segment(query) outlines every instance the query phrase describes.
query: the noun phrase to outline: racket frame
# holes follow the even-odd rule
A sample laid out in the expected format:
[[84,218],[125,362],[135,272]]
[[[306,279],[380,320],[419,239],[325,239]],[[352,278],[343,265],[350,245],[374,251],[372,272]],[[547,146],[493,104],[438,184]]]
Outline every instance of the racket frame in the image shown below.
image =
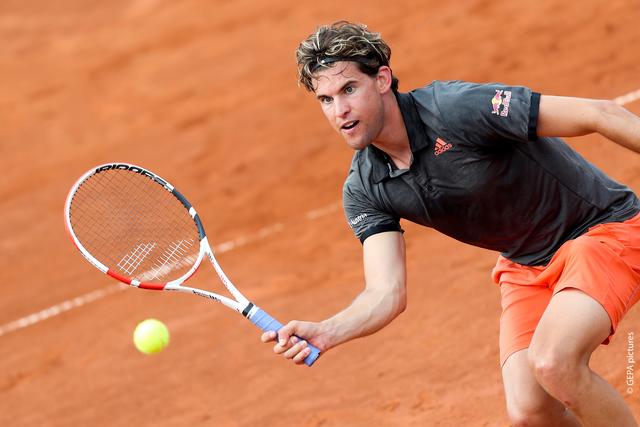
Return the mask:
[[[65,222],[67,230],[74,244],[86,259],[102,272],[130,286],[151,290],[161,290],[185,292],[212,299],[248,317],[251,313],[246,309],[250,304],[255,307],[233,284],[220,266],[214,255],[209,243],[201,221],[195,209],[181,193],[171,184],[157,175],[139,166],[126,163],[106,163],[98,166],[88,171],[79,178],[70,190],[65,203]],[[144,282],[123,275],[105,265],[93,256],[82,244],[73,231],[70,216],[71,205],[77,189],[92,176],[112,169],[119,170],[126,170],[133,173],[138,173],[147,177],[162,187],[180,201],[188,212],[197,227],[200,240],[198,256],[189,270],[180,277],[176,279],[162,283],[156,282]],[[200,267],[205,255],[209,258],[216,272],[226,288],[235,300],[216,293],[183,285]]]

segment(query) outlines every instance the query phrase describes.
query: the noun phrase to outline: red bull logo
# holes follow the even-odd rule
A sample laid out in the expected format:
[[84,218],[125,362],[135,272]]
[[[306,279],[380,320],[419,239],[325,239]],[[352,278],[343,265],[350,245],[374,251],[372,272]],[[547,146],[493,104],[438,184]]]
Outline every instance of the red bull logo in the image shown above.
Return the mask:
[[492,113],[503,117],[507,117],[509,112],[510,100],[513,92],[504,90],[496,90],[495,96],[491,99],[492,109]]

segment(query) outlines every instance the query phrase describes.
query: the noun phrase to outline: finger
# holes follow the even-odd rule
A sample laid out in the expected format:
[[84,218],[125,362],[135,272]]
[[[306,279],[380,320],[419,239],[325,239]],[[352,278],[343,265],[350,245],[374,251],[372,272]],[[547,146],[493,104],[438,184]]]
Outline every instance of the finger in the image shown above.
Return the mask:
[[278,340],[278,344],[282,347],[288,347],[287,344],[290,340],[290,334],[289,334],[285,331],[281,329],[282,330],[279,330],[277,334]]
[[274,352],[278,354],[281,354],[287,351],[300,341],[297,337],[293,336],[291,337],[290,337],[288,341],[283,344],[281,344],[282,340],[280,339],[276,345],[274,347]]
[[285,346],[293,336],[297,334],[298,321],[291,321],[280,328],[277,332],[279,344],[282,346]]
[[275,341],[277,335],[275,331],[267,331],[261,335],[261,341],[264,343]]
[[304,364],[305,360],[310,353],[311,353],[311,349],[309,347],[305,347],[293,358],[293,362],[298,365]]
[[308,346],[307,345],[306,341],[301,341],[296,344],[287,350],[283,353],[283,356],[288,359],[292,359]]

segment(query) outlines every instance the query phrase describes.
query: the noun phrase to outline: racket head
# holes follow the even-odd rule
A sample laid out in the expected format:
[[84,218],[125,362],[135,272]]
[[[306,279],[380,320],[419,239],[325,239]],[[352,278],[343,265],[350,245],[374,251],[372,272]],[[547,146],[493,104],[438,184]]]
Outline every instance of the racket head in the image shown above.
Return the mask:
[[127,163],[109,163],[95,167],[83,174],[71,188],[66,200],[64,212],[66,228],[76,247],[89,262],[101,271],[125,283],[142,288],[160,290],[169,285],[180,285],[195,272],[202,261],[205,251],[201,243],[206,236],[200,220],[194,208],[170,183],[145,168]]

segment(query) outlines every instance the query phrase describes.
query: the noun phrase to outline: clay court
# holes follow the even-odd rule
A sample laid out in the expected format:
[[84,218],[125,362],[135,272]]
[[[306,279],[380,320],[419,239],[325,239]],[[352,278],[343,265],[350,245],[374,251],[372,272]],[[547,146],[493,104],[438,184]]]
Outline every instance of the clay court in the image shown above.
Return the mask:
[[[62,211],[67,191],[77,177],[96,164],[119,160],[142,165],[173,182],[198,209],[223,269],[248,297],[279,319],[322,320],[346,306],[362,289],[361,247],[346,224],[340,204],[341,189],[353,153],[326,123],[314,98],[296,85],[294,49],[318,25],[344,19],[363,22],[381,33],[393,48],[392,67],[404,92],[437,79],[522,84],[544,94],[614,99],[640,90],[640,3],[630,0],[595,1],[372,1],[361,4],[341,1],[306,2],[114,0],[109,2],[4,0],[0,5],[0,119],[0,148],[2,155],[0,257],[0,426],[299,426],[303,427],[388,426],[507,426],[498,358],[499,293],[489,276],[497,254],[459,243],[430,230],[403,223],[407,245],[409,308],[385,330],[329,351],[312,368],[292,366],[272,354],[271,346],[260,343],[258,330],[235,313],[215,303],[189,295],[125,289],[84,262],[65,233]],[[627,381],[628,334],[640,335],[640,310],[636,305],[622,323],[611,344],[596,351],[591,367],[613,384],[640,418],[640,375],[630,391]],[[616,179],[640,191],[640,157],[597,135],[568,140],[579,152]],[[150,316],[163,320],[171,330],[171,344],[164,352],[148,357],[136,351],[130,339],[136,323]],[[206,263],[190,284],[207,289],[221,288],[212,268]],[[640,103],[633,95],[618,101],[640,115]]]

